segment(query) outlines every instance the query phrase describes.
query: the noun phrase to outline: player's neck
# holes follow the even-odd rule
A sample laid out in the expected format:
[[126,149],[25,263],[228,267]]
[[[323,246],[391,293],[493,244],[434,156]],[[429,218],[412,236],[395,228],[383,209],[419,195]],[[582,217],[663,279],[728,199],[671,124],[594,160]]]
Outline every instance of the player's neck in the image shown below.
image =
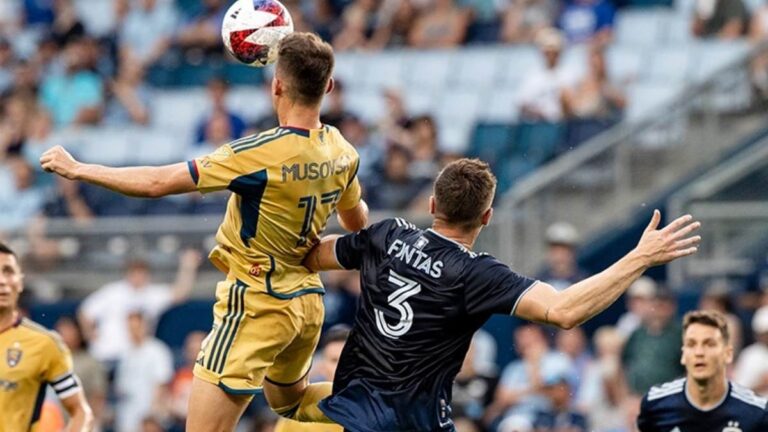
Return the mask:
[[468,232],[462,229],[449,225],[438,219],[434,219],[432,227],[432,230],[447,238],[456,242],[471,250],[479,234],[479,229]]
[[686,391],[691,402],[700,409],[705,410],[711,409],[722,401],[728,389],[728,382],[724,373],[709,380],[699,382],[690,378],[686,379]]
[[309,107],[296,104],[284,107],[285,108],[278,107],[277,113],[280,126],[285,127],[293,127],[305,129],[317,129],[323,126],[320,120],[320,107]]
[[0,308],[0,334],[6,330],[14,325],[18,319],[18,311],[14,308]]

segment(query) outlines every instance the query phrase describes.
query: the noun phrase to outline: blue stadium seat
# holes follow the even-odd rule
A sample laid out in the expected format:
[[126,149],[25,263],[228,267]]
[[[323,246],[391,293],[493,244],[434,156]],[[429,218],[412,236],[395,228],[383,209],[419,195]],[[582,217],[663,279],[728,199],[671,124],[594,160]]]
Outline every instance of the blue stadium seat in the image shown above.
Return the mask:
[[240,63],[232,62],[226,62],[223,67],[222,75],[227,82],[231,85],[247,85],[252,86],[261,84],[264,80],[263,68],[257,68],[244,65]]
[[527,122],[518,124],[515,136],[512,156],[517,159],[523,160],[528,162],[534,166],[539,165],[549,160],[554,156],[559,145],[565,136],[565,128],[563,124],[538,122]]

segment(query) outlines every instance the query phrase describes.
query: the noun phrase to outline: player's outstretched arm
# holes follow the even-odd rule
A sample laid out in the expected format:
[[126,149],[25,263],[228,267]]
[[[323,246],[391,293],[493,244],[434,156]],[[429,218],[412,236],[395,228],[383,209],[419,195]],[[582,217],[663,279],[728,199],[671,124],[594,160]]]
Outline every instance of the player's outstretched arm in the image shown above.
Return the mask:
[[515,311],[515,315],[524,319],[552,324],[562,328],[572,328],[586,321],[613,304],[644,271],[651,267],[664,264],[695,253],[701,239],[699,235],[689,236],[702,225],[689,215],[679,217],[663,229],[657,229],[661,216],[659,211],[655,210],[652,219],[643,234],[637,246],[629,253],[607,269],[560,292],[546,283],[538,283],[523,295]]
[[336,240],[342,236],[338,235],[329,235],[323,237],[319,244],[315,245],[311,251],[306,255],[303,261],[303,265],[312,271],[317,272],[331,270],[339,270],[344,269],[338,261],[335,253]]
[[355,207],[345,210],[337,209],[337,217],[339,222],[342,227],[349,232],[357,232],[366,227],[368,222],[369,209],[365,201],[360,200]]
[[82,163],[76,160],[61,146],[55,146],[44,153],[41,157],[40,162],[43,169],[71,180],[77,180],[101,186],[128,196],[154,198],[169,195],[196,191],[196,186],[185,163],[153,167],[130,167],[118,168]]
[[94,417],[92,411],[85,398],[84,393],[81,391],[73,395],[61,399],[62,404],[68,413],[70,418],[67,428],[67,432],[91,432],[94,428]]

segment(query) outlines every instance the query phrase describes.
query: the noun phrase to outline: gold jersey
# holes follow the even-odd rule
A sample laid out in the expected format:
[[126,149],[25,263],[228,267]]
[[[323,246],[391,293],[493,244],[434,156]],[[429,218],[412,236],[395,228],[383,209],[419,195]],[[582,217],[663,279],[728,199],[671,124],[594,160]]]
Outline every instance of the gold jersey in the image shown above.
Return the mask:
[[203,193],[227,189],[233,192],[229,200],[224,220],[216,235],[217,245],[209,256],[214,265],[230,277],[237,279],[249,286],[278,298],[285,299],[308,293],[322,293],[323,288],[318,274],[311,272],[301,264],[304,257],[319,238],[331,214],[337,209],[345,210],[353,208],[360,201],[361,191],[356,175],[359,164],[358,153],[341,135],[336,128],[325,126],[311,130],[286,127],[280,127],[232,142],[219,148],[211,154],[189,161],[188,167],[199,191]]
[[0,428],[0,432],[34,431],[42,408],[47,386],[51,385],[60,399],[66,398],[79,392],[80,388],[77,378],[73,375],[71,354],[57,334],[25,318],[21,318],[10,328],[0,333],[0,352],[4,357],[0,363]]

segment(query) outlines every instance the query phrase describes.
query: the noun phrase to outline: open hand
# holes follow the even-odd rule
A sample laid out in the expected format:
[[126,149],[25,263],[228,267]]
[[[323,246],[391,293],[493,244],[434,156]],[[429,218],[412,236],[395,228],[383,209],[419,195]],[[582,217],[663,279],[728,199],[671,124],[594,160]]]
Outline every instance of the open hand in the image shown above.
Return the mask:
[[45,171],[54,173],[71,180],[76,180],[76,170],[81,164],[73,158],[70,153],[65,150],[62,146],[58,145],[48,150],[41,156],[40,161],[41,166]]
[[694,221],[692,215],[685,215],[678,218],[662,229],[657,229],[661,218],[660,210],[654,210],[652,218],[645,230],[635,250],[641,256],[646,259],[649,266],[654,266],[668,263],[678,258],[688,256],[697,252],[701,237],[697,235],[688,236],[701,226],[700,222]]

